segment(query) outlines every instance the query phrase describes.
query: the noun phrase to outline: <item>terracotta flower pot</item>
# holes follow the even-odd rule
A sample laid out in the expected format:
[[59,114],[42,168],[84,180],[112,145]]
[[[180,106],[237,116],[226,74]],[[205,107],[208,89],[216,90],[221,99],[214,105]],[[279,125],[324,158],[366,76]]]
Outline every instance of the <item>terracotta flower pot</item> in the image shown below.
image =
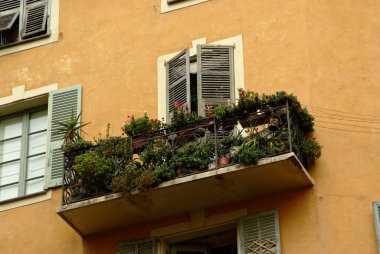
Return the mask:
[[231,158],[225,156],[221,156],[218,161],[218,164],[222,166],[229,165],[231,162]]

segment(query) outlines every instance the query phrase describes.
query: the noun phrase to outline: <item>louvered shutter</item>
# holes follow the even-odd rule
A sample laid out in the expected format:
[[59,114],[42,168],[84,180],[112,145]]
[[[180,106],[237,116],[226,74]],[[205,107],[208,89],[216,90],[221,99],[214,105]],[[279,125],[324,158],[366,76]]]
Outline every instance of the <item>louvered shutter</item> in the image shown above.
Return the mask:
[[375,222],[376,232],[378,247],[378,253],[380,254],[380,203],[378,202],[374,202],[373,204],[374,216]]
[[166,63],[167,69],[167,92],[168,96],[167,109],[167,119],[169,119],[169,115],[173,110],[175,101],[181,104],[187,103],[191,109],[190,100],[190,66],[189,51],[190,50],[186,49],[171,59]]
[[215,104],[226,103],[234,98],[234,87],[233,46],[198,45],[197,49],[198,81],[198,97],[199,101],[198,105],[198,114],[204,115],[205,107],[209,104]]
[[55,121],[61,122],[70,119],[72,112],[76,115],[80,114],[81,110],[81,97],[82,91],[81,86],[72,86],[74,87],[65,88],[53,91],[49,93],[49,102],[48,111],[49,127],[48,138],[49,142],[48,149],[48,165],[47,167],[45,187],[54,187],[62,184],[64,165],[64,156],[61,148],[63,143],[64,135],[59,135],[53,132],[58,127]]
[[20,0],[1,0],[0,3],[0,32],[10,29],[19,15],[20,11]]
[[22,37],[25,37],[39,33],[46,30],[46,25],[48,16],[48,12],[49,0],[26,0],[25,4],[24,17],[23,28],[22,33]]
[[118,247],[118,254],[156,254],[157,252],[157,247],[156,240],[152,238],[149,239],[137,241],[128,241],[120,243]]
[[240,229],[240,254],[280,254],[280,236],[279,231],[278,210],[273,210],[271,211],[265,212],[255,215],[241,218],[239,223]]

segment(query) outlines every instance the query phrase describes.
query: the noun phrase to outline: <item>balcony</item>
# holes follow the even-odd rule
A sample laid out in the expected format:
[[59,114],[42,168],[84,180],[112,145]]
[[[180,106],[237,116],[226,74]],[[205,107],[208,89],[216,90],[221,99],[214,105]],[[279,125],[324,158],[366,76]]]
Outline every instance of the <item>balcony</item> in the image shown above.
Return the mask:
[[[58,214],[83,236],[95,234],[118,228],[185,213],[194,210],[218,206],[291,190],[313,186],[313,180],[305,168],[310,161],[302,150],[302,136],[297,119],[293,117],[287,106],[283,106],[253,113],[240,114],[225,121],[207,121],[190,125],[187,129],[165,129],[131,138],[119,138],[112,140],[112,146],[101,144],[66,154],[62,206],[57,209]],[[87,167],[89,161],[77,159],[82,155],[89,154],[95,154],[100,152],[103,157],[118,158],[110,164],[115,165],[111,173],[100,171],[89,176],[79,167],[83,161]],[[221,160],[222,155],[227,155],[233,159],[226,162]],[[120,154],[127,154],[127,158],[120,158]],[[147,167],[149,171],[141,171],[141,167]],[[127,167],[129,174],[124,174]],[[102,165],[108,164],[107,159]],[[109,149],[113,146],[118,149]]]

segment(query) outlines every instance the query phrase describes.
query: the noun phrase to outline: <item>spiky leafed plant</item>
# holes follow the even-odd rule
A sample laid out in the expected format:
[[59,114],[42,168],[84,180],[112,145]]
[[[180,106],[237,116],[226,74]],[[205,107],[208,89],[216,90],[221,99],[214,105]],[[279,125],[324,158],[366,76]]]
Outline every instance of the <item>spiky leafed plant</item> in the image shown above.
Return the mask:
[[79,113],[76,117],[73,111],[72,112],[70,118],[64,121],[53,121],[53,123],[58,126],[57,127],[53,129],[53,134],[56,135],[64,135],[64,144],[66,145],[71,144],[74,140],[79,139],[81,139],[80,132],[81,128],[89,124],[91,122],[85,123],[81,122],[80,119],[81,113]]

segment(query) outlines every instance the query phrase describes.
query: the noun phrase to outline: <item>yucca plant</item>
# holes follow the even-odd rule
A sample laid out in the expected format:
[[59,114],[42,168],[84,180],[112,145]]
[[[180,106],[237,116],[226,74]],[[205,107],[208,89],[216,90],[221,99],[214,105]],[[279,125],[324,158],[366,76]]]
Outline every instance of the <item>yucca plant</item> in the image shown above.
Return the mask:
[[53,135],[64,135],[64,145],[68,145],[72,143],[73,141],[81,139],[80,132],[81,128],[89,124],[91,122],[85,123],[81,122],[80,119],[81,113],[79,113],[76,117],[73,111],[72,112],[70,118],[64,121],[53,121],[53,124],[57,125],[56,126],[52,131],[53,131]]

